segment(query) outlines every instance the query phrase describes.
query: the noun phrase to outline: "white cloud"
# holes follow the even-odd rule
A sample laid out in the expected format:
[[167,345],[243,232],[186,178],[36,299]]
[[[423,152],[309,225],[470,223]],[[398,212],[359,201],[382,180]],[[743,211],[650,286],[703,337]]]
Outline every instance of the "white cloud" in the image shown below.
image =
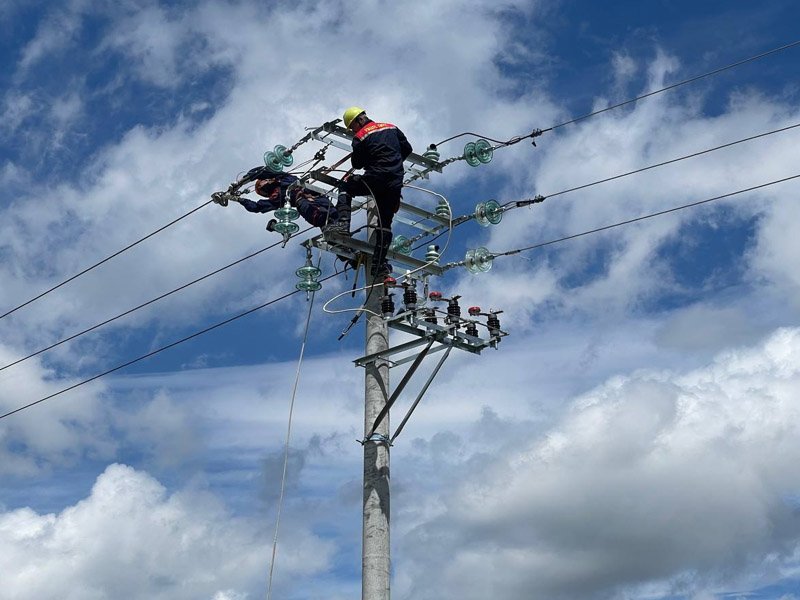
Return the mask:
[[[485,307],[506,309],[502,322],[513,333],[495,354],[452,357],[395,449],[399,552],[397,573],[400,596],[428,583],[415,597],[529,597],[529,585],[589,597],[591,589],[668,593],[684,578],[697,595],[726,567],[768,570],[758,561],[772,551],[783,573],[792,567],[779,544],[795,545],[796,532],[781,496],[796,478],[795,410],[787,398],[796,393],[796,332],[785,329],[763,347],[722,357],[713,367],[695,368],[709,353],[752,339],[797,316],[784,299],[797,297],[796,250],[790,233],[800,218],[791,201],[796,185],[724,202],[725,210],[744,220],[758,218],[744,261],[748,290],[723,293],[709,288],[705,303],[631,319],[649,301],[680,289],[662,248],[685,240],[686,227],[714,219],[702,208],[562,245],[557,253],[498,260],[489,275],[449,278],[442,284]],[[418,149],[458,131],[476,129],[501,138],[571,117],[538,86],[508,79],[497,63],[526,65],[535,81],[539,57],[509,38],[508,15],[535,14],[539,3],[363,2],[356,14],[343,2],[327,1],[270,8],[249,4],[200,3],[179,14],[147,2],[122,4],[105,41],[129,61],[116,86],[132,80],[168,88],[214,66],[227,69],[228,95],[211,107],[191,97],[179,118],[157,127],[133,125],[121,139],[99,150],[88,170],[9,200],[0,217],[0,306],[10,307],[205,201],[276,143],[289,143],[354,102],[366,105],[373,117],[398,122]],[[254,464],[281,448],[292,363],[272,363],[248,369],[208,370],[117,380],[10,418],[0,428],[3,473],[25,477],[82,460],[117,461],[126,444],[155,469],[176,469],[188,462],[207,465],[216,457],[248,465],[207,475],[213,483],[230,484],[229,506],[254,476]],[[164,593],[163,567],[184,575],[201,597],[241,599],[264,568],[264,545],[239,522],[223,533],[212,522],[232,522],[223,510],[181,493],[169,494],[144,472],[115,465],[99,478],[96,494],[56,515],[21,509],[5,513],[6,572],[35,573],[38,586],[68,576],[82,599],[116,585],[91,566],[94,559],[111,562],[110,574],[124,569],[104,530],[95,546],[72,527],[93,518],[113,531],[100,507],[117,510],[142,593]],[[449,194],[456,185],[496,177],[503,200],[556,191],[798,121],[794,104],[749,92],[735,94],[715,117],[703,113],[702,98],[668,94],[544,135],[535,150],[525,143],[497,153],[492,165],[475,170],[458,163],[425,184]],[[260,217],[211,205],[184,222],[0,323],[5,361],[105,318],[269,243]],[[343,369],[345,353],[307,358],[295,429],[300,462],[294,522],[302,532],[321,513],[346,554],[334,566],[330,546],[307,533],[295,539],[301,547],[279,551],[290,573],[306,573],[318,595],[343,598],[356,587],[350,576],[339,576],[356,553],[359,485],[360,371]],[[796,133],[790,132],[691,161],[549,200],[528,210],[512,211],[489,233],[466,224],[456,234],[497,251],[527,245],[791,174],[797,163]],[[269,299],[291,289],[303,252],[279,249],[125,321],[125,327],[155,326],[154,336],[169,340],[173,329]],[[9,409],[68,384],[72,367],[105,362],[119,350],[105,338],[56,354],[63,375],[32,361],[0,374],[0,405]],[[621,78],[649,68],[647,91],[678,75],[676,60],[662,53],[651,66],[618,54],[608,67]],[[18,127],[37,110],[34,97],[14,89],[4,100],[7,127]],[[68,124],[83,116],[82,92],[70,89],[50,110],[53,120]],[[169,531],[154,531],[152,556],[143,551],[158,516],[177,534],[210,541],[184,553],[174,553]],[[25,52],[24,69],[58,50],[44,26]],[[239,540],[245,562],[218,570],[209,557]],[[471,190],[451,196],[456,214],[470,212],[478,200]],[[113,491],[127,482],[150,512],[139,510]],[[27,567],[33,546],[46,549],[42,566]],[[6,166],[2,177],[19,182],[23,167]],[[195,123],[190,113],[200,105],[214,113]],[[620,91],[597,90],[596,108]],[[444,157],[461,152],[462,140],[443,146]],[[67,573],[65,556],[78,561],[79,569]],[[392,22],[378,33],[363,23]],[[311,145],[298,150],[298,161],[311,155]],[[563,404],[582,394],[567,416]],[[102,407],[100,393],[116,402]]]
[[[87,457],[107,458],[113,455],[116,447],[110,432],[107,413],[101,401],[102,384],[95,383],[86,385],[69,403],[58,402],[64,398],[54,398],[47,407],[37,406],[0,421],[0,472],[9,475],[37,475],[54,467],[62,468],[73,465]],[[0,411],[4,413],[49,395],[77,382],[74,378],[59,377],[51,370],[42,367],[37,360],[19,364],[15,371],[7,370],[0,373]],[[0,360],[4,366],[17,357],[6,348],[0,345]]]
[[[269,553],[268,536],[263,526],[231,517],[212,495],[190,490],[169,494],[161,484],[147,474],[124,465],[113,464],[99,476],[88,497],[57,514],[40,515],[26,508],[0,514],[0,561],[4,573],[3,594],[16,598],[212,598],[241,599],[255,597],[261,586]],[[328,566],[333,548],[304,530],[285,537],[280,579],[311,575]]]
[[686,573],[692,573],[690,589],[703,590],[709,585],[759,585],[747,576],[772,560],[791,567],[800,537],[793,501],[800,480],[797,394],[800,390],[800,329],[779,330],[759,347],[728,352],[706,367],[689,372],[643,371],[615,378],[577,399],[567,415],[542,436],[522,437],[478,471],[462,473],[467,479],[457,489],[441,495],[443,514],[421,522],[402,546],[415,557],[408,567],[412,597],[435,597],[424,590],[447,589],[455,598],[536,596],[581,598],[624,597],[624,587],[658,580],[678,582]]

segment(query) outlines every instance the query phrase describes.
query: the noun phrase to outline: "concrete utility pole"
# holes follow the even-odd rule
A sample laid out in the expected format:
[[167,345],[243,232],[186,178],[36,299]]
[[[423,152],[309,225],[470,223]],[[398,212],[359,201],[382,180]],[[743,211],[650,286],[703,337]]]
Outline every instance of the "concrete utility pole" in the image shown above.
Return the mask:
[[[388,440],[389,428],[388,414],[377,429],[371,440],[365,440],[364,450],[363,525],[362,548],[362,600],[390,600],[390,527],[389,446],[384,440]],[[364,435],[368,434],[375,420],[389,397],[389,366],[385,360],[375,360],[365,370],[365,406]],[[365,307],[374,314],[367,313],[365,355],[382,352],[388,349],[388,328],[386,322],[380,317],[381,289],[375,288],[372,292],[366,291],[368,297]],[[370,232],[374,232],[377,217],[373,214],[369,219]],[[370,271],[371,257],[366,266],[367,282],[371,282]]]

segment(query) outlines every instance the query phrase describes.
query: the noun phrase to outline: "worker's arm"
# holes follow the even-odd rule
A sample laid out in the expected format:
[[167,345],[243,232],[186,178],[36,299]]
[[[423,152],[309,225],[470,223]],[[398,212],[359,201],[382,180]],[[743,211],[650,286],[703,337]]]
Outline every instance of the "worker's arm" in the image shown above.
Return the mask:
[[247,211],[257,213],[266,213],[275,210],[281,206],[281,202],[268,198],[255,201],[245,198],[241,198],[239,202]]
[[353,169],[363,169],[366,165],[366,160],[365,151],[362,143],[359,139],[354,139],[352,143],[352,147],[353,149],[351,158],[351,162]]
[[402,131],[398,127],[397,132],[398,138],[400,145],[400,150],[402,159],[404,160],[412,153],[413,149],[411,145]]

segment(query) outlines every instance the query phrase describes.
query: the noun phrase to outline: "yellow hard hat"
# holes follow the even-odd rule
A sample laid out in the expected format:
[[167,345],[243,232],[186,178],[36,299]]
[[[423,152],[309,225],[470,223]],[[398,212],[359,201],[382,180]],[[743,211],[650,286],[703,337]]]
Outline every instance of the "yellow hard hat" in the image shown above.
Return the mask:
[[345,109],[343,116],[343,120],[345,127],[349,127],[352,122],[356,117],[365,112],[363,108],[357,106],[353,106]]

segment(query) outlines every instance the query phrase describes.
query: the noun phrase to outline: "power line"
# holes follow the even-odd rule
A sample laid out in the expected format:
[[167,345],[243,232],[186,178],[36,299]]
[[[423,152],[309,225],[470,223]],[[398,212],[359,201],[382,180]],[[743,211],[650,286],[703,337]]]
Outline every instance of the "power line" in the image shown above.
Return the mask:
[[72,276],[58,284],[50,288],[1,315],[0,320],[11,314],[50,293],[101,265],[173,225],[204,207],[213,201],[210,200],[195,208],[134,242]]
[[[800,127],[799,123],[740,139],[714,147],[644,167],[631,171],[585,184],[567,189],[551,194],[544,196],[545,199],[554,197],[587,188],[600,184],[611,181],[659,167],[678,162],[739,144]],[[514,203],[514,201],[505,204],[507,206]]]
[[596,115],[637,101],[678,87],[725,71],[730,69],[765,57],[796,46],[800,45],[800,39],[779,47],[716,69],[667,86],[657,90],[649,92],[626,101],[601,109],[553,126],[542,131],[548,131],[556,129]]
[[759,185],[718,196],[664,210],[583,232],[517,249],[499,253],[492,253],[495,257],[512,255],[554,244],[633,223],[704,204],[767,187],[795,179],[800,178],[800,174],[798,174]]
[[[5,418],[79,387],[148,358],[187,341],[230,323],[289,297],[299,292],[301,290],[294,290],[281,296],[196,332],[178,340],[107,370],[49,395],[0,415],[0,419]],[[341,274],[343,272],[337,272],[317,281],[323,282]]]
[[[213,276],[225,270],[252,258],[266,251],[284,243],[281,240],[215,270],[156,297],[139,305],[81,331],[58,341],[48,346],[31,353],[17,360],[0,367],[0,371],[4,370],[52,349],[60,345],[73,340],[92,331],[128,315],[182,290]],[[312,229],[312,226],[295,234],[291,237],[296,237]]]
[[506,141],[497,140],[482,134],[466,131],[447,138],[433,145],[438,146],[454,139],[469,135],[483,138],[501,146],[512,145],[524,139],[537,136],[559,128],[626,105],[651,96],[664,92],[725,71],[744,64],[755,61],[768,56],[791,48],[800,45],[800,39],[779,47],[690,78],[644,94],[628,100],[615,104],[549,127],[545,129],[534,129],[531,133],[512,137]]
[[[656,168],[675,163],[739,144],[800,127],[799,123],[744,138],[717,146],[643,167],[623,173],[584,184],[539,197],[536,199],[547,199],[584,189]],[[453,220],[453,228],[475,218],[472,213]],[[429,240],[423,242],[411,250],[413,251],[433,242],[443,235],[448,231],[444,230]],[[510,201],[502,206],[507,208],[515,204],[519,207],[530,203],[532,199],[527,199],[516,201]]]

